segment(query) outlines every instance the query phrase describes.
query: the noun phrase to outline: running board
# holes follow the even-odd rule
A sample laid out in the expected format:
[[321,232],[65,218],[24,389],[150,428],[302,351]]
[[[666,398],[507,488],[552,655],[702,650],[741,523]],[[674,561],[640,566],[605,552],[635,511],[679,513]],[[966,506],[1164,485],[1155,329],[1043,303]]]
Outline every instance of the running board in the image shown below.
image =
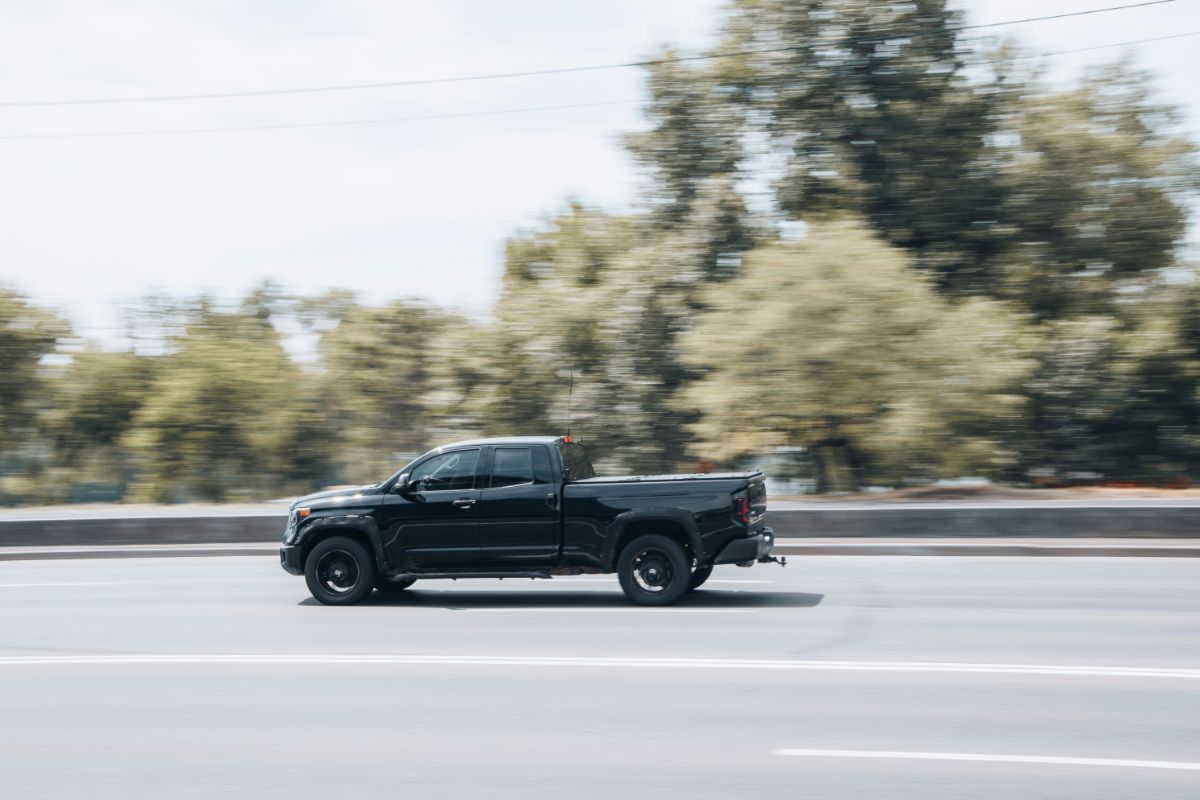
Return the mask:
[[455,580],[461,578],[467,579],[482,578],[503,579],[507,578],[536,579],[548,579],[552,577],[549,572],[541,570],[539,571],[454,571],[432,572],[404,572],[393,577],[400,580],[414,579],[424,580],[429,579],[450,579]]

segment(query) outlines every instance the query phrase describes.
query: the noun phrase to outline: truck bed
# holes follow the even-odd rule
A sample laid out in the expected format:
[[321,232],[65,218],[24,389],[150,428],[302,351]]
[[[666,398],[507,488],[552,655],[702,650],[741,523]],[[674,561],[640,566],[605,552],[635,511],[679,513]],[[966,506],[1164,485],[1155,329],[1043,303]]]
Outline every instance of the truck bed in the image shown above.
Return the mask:
[[591,484],[670,481],[697,480],[719,480],[742,479],[747,480],[762,473],[756,472],[727,472],[725,473],[670,474],[660,475],[606,476],[601,476],[570,482],[574,484]]

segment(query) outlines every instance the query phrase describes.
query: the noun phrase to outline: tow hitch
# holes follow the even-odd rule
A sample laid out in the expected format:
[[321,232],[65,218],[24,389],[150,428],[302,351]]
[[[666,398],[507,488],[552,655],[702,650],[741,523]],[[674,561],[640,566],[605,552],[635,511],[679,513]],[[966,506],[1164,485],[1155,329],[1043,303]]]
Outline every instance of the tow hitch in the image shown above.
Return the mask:
[[763,556],[758,559],[758,563],[777,563],[782,567],[786,567],[786,557],[776,557],[768,554]]

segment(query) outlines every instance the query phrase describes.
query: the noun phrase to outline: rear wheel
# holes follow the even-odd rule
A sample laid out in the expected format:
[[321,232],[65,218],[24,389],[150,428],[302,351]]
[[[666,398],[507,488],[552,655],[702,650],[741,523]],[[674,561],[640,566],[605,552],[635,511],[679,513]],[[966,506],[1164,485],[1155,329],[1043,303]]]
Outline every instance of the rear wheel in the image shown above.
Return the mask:
[[359,603],[370,595],[375,583],[374,567],[367,549],[359,542],[348,537],[338,536],[323,540],[314,546],[305,561],[305,572],[306,582],[314,598],[324,605],[349,605]]
[[705,583],[711,575],[713,570],[713,564],[708,566],[698,567],[692,572],[689,584],[689,590],[695,590]]
[[399,581],[395,581],[384,578],[377,579],[375,587],[377,591],[387,594],[392,594],[402,592],[414,584],[416,579],[412,578]]
[[623,591],[630,600],[640,605],[655,606],[668,605],[676,601],[687,592],[690,578],[690,563],[679,543],[665,536],[652,534],[639,537],[628,544],[618,559],[618,576]]

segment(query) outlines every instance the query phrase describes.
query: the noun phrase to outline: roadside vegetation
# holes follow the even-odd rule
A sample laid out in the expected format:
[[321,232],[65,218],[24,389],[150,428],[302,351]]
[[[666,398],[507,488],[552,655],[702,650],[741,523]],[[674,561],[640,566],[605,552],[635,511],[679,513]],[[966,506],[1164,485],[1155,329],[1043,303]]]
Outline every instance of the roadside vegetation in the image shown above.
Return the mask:
[[[1193,144],[1181,135],[1177,112],[1154,99],[1152,78],[1121,59],[1066,87],[1042,79],[1039,57],[1014,40],[980,39],[938,0],[892,5],[852,0],[736,0],[711,59],[680,61],[667,49],[647,73],[646,127],[625,142],[644,174],[639,210],[622,216],[576,201],[507,242],[502,293],[488,320],[410,302],[369,305],[343,292],[296,298],[267,285],[226,307],[205,298],[150,298],[130,306],[126,349],[108,351],[74,338],[65,322],[12,289],[0,289],[0,502],[239,500],[382,478],[406,455],[470,435],[566,432],[585,437],[604,471],[657,472],[718,466],[778,448],[803,448],[812,458],[820,491],[847,491],[868,485],[900,486],[968,475],[1021,484],[1087,475],[1103,481],[1186,484],[1200,479],[1200,285],[1183,245],[1200,178]],[[286,333],[316,344],[313,359],[289,353]]]

